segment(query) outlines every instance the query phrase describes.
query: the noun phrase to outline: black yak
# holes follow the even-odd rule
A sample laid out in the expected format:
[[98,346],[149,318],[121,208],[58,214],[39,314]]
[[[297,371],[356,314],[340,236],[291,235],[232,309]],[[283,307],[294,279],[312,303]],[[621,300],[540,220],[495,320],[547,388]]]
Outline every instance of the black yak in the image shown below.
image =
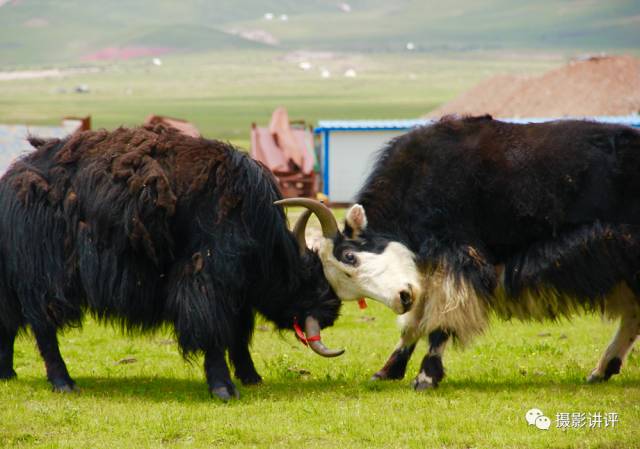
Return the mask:
[[13,367],[13,343],[18,330],[31,328],[46,366],[48,380],[56,391],[70,391],[76,388],[58,349],[57,330],[80,325],[86,310],[100,321],[115,322],[128,331],[150,331],[166,323],[173,326],[183,356],[204,353],[204,368],[210,393],[226,400],[238,395],[224,358],[227,351],[237,378],[247,385],[261,382],[249,352],[256,310],[281,329],[290,328],[298,321],[305,327],[310,346],[321,355],[334,356],[342,352],[327,349],[320,340],[319,329],[332,325],[338,316],[341,303],[324,276],[319,256],[305,247],[299,224],[295,236],[287,228],[283,208],[272,205],[281,196],[270,173],[243,153],[222,142],[184,136],[160,125],[139,128],[80,132],[63,140],[30,139],[36,150],[16,161],[0,181],[0,379],[16,377]]
[[536,124],[510,124],[487,117],[447,118],[395,138],[380,154],[353,207],[347,213],[344,236],[356,248],[392,241],[414,252],[422,281],[411,311],[400,316],[401,340],[384,367],[375,374],[373,379],[402,379],[418,339],[428,334],[429,350],[412,385],[418,390],[436,387],[444,376],[442,356],[447,341],[453,338],[465,342],[485,329],[490,311],[504,318],[553,319],[585,311],[597,311],[621,320],[619,330],[588,378],[590,382],[606,380],[618,372],[640,331],[640,133],[630,127],[584,121],[560,121]]

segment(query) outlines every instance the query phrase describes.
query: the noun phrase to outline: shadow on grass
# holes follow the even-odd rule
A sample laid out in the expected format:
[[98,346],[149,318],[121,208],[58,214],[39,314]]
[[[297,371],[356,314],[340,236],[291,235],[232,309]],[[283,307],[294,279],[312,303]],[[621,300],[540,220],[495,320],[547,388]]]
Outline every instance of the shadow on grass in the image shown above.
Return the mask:
[[[136,398],[151,402],[219,402],[210,397],[205,380],[146,376],[124,377],[79,377],[75,379],[81,391],[80,397],[107,398]],[[316,398],[325,396],[350,398],[394,392],[400,394],[413,393],[409,380],[382,382],[373,382],[366,380],[330,379],[267,379],[262,385],[245,387],[236,382],[241,394],[241,403],[248,404],[266,399],[271,401],[288,400],[293,396],[298,397],[312,396]],[[558,379],[547,378],[531,379],[505,379],[489,380],[467,379],[453,379],[445,380],[438,389],[419,393],[420,397],[438,396],[446,396],[460,392],[495,393],[531,392],[537,389],[541,392],[551,390],[555,394],[574,393],[581,390],[588,391],[619,391],[623,393],[626,388],[640,388],[640,380],[633,378],[620,378],[601,384],[590,385],[581,379],[566,377]],[[16,381],[35,389],[50,388],[44,379],[30,378]]]
[[[217,402],[209,394],[207,385],[203,376],[202,380],[144,376],[126,377],[108,377],[93,376],[73,378],[80,390],[79,397],[112,398],[136,398],[153,402],[175,401],[180,402]],[[267,381],[261,385],[244,387],[239,381],[233,380],[240,392],[243,403],[266,399],[276,400],[281,399],[290,399],[291,395],[299,395],[312,394],[316,395],[333,394],[337,391],[349,392],[353,394],[354,389],[359,389],[359,383],[350,383],[344,380],[316,380],[282,379],[275,381]],[[50,389],[48,382],[44,379],[31,378],[25,379],[18,378],[15,382],[35,390]]]
[[455,390],[467,390],[479,392],[503,392],[526,391],[538,389],[543,390],[553,389],[555,391],[559,390],[564,391],[575,391],[581,389],[590,391],[603,390],[620,389],[636,387],[640,387],[640,380],[632,378],[615,378],[607,382],[595,384],[588,384],[584,378],[565,377],[561,378],[543,377],[513,381],[508,379],[492,380],[460,379],[455,379],[445,380],[438,389],[444,392],[449,392]]

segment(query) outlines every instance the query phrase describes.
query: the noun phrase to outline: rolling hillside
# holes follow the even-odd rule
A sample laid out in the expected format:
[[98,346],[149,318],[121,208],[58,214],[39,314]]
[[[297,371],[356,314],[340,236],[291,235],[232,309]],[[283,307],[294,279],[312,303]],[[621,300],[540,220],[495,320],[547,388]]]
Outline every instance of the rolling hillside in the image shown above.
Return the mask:
[[[408,42],[413,42],[416,51],[512,50],[527,49],[586,51],[629,49],[640,48],[640,3],[634,0],[614,0],[603,2],[592,0],[546,0],[530,1],[490,0],[482,3],[465,0],[452,0],[445,3],[433,0],[397,0],[393,2],[378,0],[307,0],[303,2],[290,0],[216,0],[154,1],[150,0],[85,2],[78,0],[45,1],[41,0],[0,0],[0,68],[58,63],[73,63],[94,59],[106,49],[132,49],[131,55],[270,47],[286,50],[299,49],[375,52],[404,51]],[[274,14],[269,21],[264,15],[268,13]]]

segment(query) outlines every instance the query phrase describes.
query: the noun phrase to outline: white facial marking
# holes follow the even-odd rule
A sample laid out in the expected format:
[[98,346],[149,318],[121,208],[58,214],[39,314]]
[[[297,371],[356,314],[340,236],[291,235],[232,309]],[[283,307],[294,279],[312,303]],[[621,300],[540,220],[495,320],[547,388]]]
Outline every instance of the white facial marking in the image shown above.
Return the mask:
[[378,254],[370,252],[360,251],[354,253],[359,262],[354,266],[343,263],[333,256],[334,243],[329,239],[323,239],[318,248],[318,253],[322,261],[325,275],[339,298],[343,300],[356,300],[362,297],[367,297],[383,303],[399,314],[405,311],[400,298],[400,293],[410,288],[413,297],[417,298],[420,293],[419,272],[416,265],[414,254],[405,246],[397,242],[390,242],[382,253]]

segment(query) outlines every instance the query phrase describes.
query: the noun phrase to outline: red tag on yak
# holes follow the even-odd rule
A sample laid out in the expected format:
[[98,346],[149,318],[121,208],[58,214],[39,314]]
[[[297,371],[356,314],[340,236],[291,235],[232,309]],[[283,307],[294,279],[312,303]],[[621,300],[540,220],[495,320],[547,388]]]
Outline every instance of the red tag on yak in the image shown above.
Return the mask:
[[297,337],[300,341],[300,342],[306,346],[308,346],[308,342],[313,341],[317,341],[321,340],[321,336],[319,335],[307,337],[300,326],[298,322],[297,317],[294,317],[294,320],[293,327]]
[[367,308],[367,304],[365,298],[363,297],[358,300],[358,305],[361,310]]
[[305,346],[308,345],[306,337],[299,324],[296,317],[294,320],[293,327],[297,337]]

